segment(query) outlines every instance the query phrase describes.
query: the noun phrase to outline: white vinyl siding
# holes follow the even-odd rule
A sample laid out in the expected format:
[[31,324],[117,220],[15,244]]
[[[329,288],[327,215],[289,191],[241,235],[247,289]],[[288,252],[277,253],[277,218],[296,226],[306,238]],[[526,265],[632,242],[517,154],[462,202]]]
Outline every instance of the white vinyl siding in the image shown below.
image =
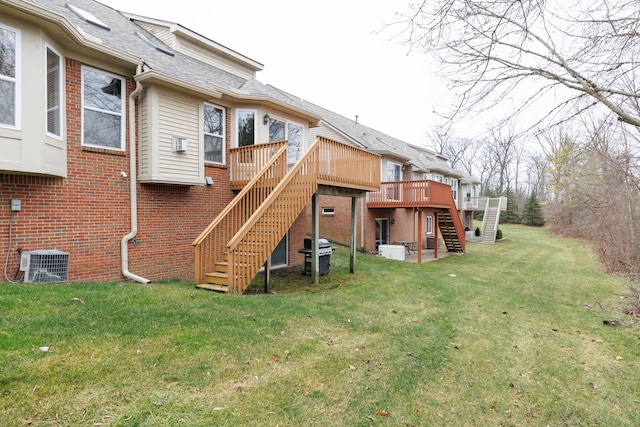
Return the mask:
[[[172,97],[160,96],[159,101],[159,140],[161,141],[159,153],[159,166],[162,173],[188,180],[198,180],[198,175],[200,159],[198,153],[199,127],[199,105]],[[188,138],[188,151],[184,153],[177,153],[173,151],[173,136]]]
[[[140,172],[139,181],[145,183],[188,185],[205,185],[204,171],[203,125],[203,112],[204,106],[201,100],[184,95],[169,89],[151,86],[143,92],[142,101],[140,105]],[[174,151],[173,137],[185,138],[187,142],[187,149],[183,152]]]

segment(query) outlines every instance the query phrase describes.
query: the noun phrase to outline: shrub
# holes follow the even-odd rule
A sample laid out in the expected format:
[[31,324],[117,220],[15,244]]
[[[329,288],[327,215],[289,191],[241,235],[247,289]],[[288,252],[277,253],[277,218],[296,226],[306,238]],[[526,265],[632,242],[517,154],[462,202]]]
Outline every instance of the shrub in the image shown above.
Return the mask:
[[499,240],[503,238],[503,235],[501,229],[498,229],[496,233],[496,240]]
[[478,237],[480,236],[481,232],[479,227],[476,227],[475,232],[475,236]]

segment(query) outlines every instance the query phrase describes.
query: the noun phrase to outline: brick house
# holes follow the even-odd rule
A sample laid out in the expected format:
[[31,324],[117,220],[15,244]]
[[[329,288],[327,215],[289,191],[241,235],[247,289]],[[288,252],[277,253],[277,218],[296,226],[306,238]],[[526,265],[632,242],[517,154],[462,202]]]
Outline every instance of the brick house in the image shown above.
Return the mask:
[[[206,269],[214,266],[213,242],[203,246],[216,221],[243,197],[254,203],[234,208],[243,212],[221,249],[235,238],[241,247],[249,238],[233,236],[247,222],[259,227],[265,222],[252,216],[258,211],[270,216],[264,203],[269,193],[288,191],[275,187],[274,181],[297,182],[295,178],[283,179],[303,161],[317,163],[315,151],[336,143],[325,139],[316,145],[310,138],[311,130],[321,119],[302,104],[255,79],[263,65],[174,23],[125,14],[91,0],[0,0],[0,213],[0,244],[3,248],[5,279],[11,280],[19,264],[18,248],[25,252],[52,248],[69,254],[68,282],[132,280],[143,282],[180,278],[205,282]],[[289,241],[301,242],[310,228],[304,211],[268,197],[285,212],[275,216],[287,218],[274,229],[259,232],[270,236],[252,261],[252,270],[232,274],[249,281],[267,259],[271,264],[295,265],[302,262],[302,256]],[[364,193],[380,187],[374,173],[365,181],[349,180],[347,186]],[[347,156],[371,158],[364,152],[351,150]],[[319,183],[314,181],[307,190],[305,204]],[[242,292],[246,285],[228,288],[235,292]],[[327,173],[324,185],[334,185]],[[253,182],[262,173],[263,181]]]

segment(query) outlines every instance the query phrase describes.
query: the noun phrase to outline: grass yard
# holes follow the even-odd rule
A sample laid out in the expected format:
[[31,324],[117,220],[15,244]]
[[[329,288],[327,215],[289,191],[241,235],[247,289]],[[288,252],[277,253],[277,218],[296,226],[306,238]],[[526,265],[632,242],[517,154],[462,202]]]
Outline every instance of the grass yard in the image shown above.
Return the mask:
[[[237,297],[194,289],[191,283],[104,283],[52,285],[0,284],[0,426],[554,426],[640,426],[640,329],[633,319],[621,313],[628,290],[624,280],[601,274],[586,242],[552,237],[547,230],[503,225],[506,241],[493,245],[467,244],[468,253],[418,265],[357,254],[357,274],[348,274],[348,251],[342,247],[331,257],[331,271],[316,288],[298,270],[274,273],[271,296],[258,293]],[[603,324],[603,320],[619,322],[617,326]]]

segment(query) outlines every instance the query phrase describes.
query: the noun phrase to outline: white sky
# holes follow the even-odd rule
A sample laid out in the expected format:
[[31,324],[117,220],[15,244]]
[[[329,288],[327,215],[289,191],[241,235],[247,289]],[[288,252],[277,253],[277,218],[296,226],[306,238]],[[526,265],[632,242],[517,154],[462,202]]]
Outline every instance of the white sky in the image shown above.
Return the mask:
[[382,30],[385,24],[394,21],[396,12],[407,11],[408,0],[327,0],[312,2],[297,0],[256,0],[222,1],[188,0],[169,1],[147,0],[99,0],[118,10],[179,23],[183,26],[263,64],[265,70],[258,73],[257,79],[263,83],[270,84],[349,118],[359,117],[360,122],[404,141],[419,145],[430,145],[426,133],[438,123],[433,107],[444,98],[445,85],[438,81],[431,69],[431,58],[425,54],[414,52],[408,55],[408,48],[391,39],[391,33]]

